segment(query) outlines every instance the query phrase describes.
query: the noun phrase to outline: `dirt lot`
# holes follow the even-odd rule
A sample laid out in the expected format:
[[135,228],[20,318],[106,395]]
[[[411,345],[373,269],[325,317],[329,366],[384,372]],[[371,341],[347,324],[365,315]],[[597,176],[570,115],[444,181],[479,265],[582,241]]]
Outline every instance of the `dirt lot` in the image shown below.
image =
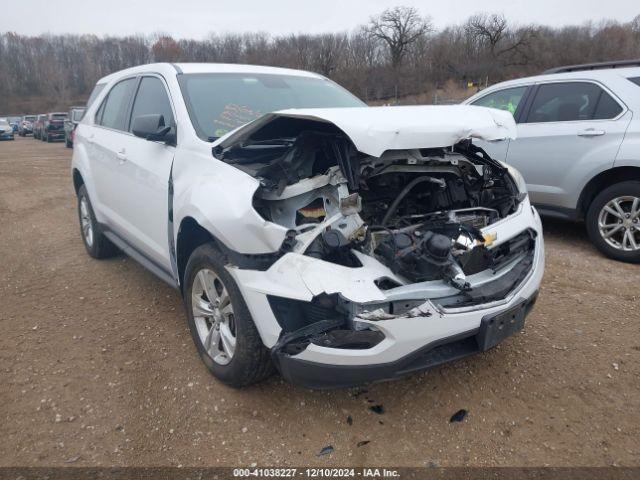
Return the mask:
[[[583,226],[546,220],[547,269],[540,298],[524,332],[490,352],[394,382],[373,385],[364,390],[312,391],[293,387],[276,376],[257,386],[240,391],[225,387],[208,374],[198,358],[187,331],[180,295],[125,256],[106,261],[92,260],[85,254],[78,231],[74,195],[69,174],[70,152],[64,145],[19,138],[0,145],[0,466],[178,465],[189,466],[283,465],[504,466],[640,465],[640,346],[639,267],[606,260],[586,241]],[[450,416],[461,408],[470,412],[462,423],[449,423]],[[329,444],[335,449],[332,454],[317,456]],[[371,405],[383,405],[384,413],[373,413]]]

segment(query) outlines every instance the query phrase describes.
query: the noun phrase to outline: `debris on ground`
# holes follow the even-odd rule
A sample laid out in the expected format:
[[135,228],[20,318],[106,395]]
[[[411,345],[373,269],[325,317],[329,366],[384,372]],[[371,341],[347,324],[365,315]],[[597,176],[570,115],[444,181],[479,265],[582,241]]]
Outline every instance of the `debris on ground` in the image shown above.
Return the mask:
[[468,413],[469,412],[465,409],[460,409],[450,417],[450,423],[458,422],[462,422],[466,417]]
[[348,415],[346,420],[347,424],[351,426],[352,424],[353,426],[353,419],[351,415]]
[[385,410],[383,405],[377,404],[369,407],[369,409],[373,412],[377,414],[384,414]]
[[370,440],[362,440],[364,441],[360,441],[357,443],[357,447],[361,447],[366,445],[370,443]]
[[319,453],[318,452],[318,457],[330,454],[334,451],[334,449],[332,445],[328,445],[328,446],[323,447]]

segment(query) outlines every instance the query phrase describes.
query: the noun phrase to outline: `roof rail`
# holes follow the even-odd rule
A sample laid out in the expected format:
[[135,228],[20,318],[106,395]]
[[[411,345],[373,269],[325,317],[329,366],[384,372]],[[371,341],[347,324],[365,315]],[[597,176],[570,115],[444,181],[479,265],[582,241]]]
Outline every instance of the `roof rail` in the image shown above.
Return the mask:
[[554,68],[544,71],[543,74],[563,73],[588,70],[607,69],[620,68],[636,66],[640,66],[640,59],[633,60],[626,60],[592,63],[564,66]]

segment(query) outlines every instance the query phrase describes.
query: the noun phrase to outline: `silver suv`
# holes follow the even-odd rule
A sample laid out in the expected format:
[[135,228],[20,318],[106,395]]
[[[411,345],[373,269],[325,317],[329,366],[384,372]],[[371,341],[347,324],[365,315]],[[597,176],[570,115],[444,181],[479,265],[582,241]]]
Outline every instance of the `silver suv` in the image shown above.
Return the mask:
[[589,236],[596,247],[611,258],[631,262],[640,262],[640,61],[569,66],[550,70],[539,76],[523,78],[494,85],[469,98],[463,103],[509,110],[517,121],[517,139],[481,143],[482,147],[495,159],[504,161],[518,169],[525,178],[532,203],[544,214],[575,220],[585,220]]

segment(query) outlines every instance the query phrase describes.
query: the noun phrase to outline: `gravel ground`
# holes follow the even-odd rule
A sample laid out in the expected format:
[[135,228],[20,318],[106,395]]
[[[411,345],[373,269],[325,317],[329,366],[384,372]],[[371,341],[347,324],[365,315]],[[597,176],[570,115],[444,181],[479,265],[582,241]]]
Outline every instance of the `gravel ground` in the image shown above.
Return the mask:
[[[293,387],[276,376],[259,385],[242,390],[229,389],[210,376],[198,358],[187,329],[180,295],[125,256],[106,261],[91,260],[84,252],[79,233],[69,169],[70,151],[62,145],[21,138],[0,144],[0,329],[0,466],[218,466],[257,465],[504,466],[636,466],[640,464],[640,372],[639,297],[640,268],[604,259],[588,242],[582,225],[546,220],[547,269],[539,299],[524,331],[490,352],[402,379],[357,390],[313,391]],[[462,408],[469,412],[464,421],[450,424],[450,417]],[[317,455],[326,446],[333,446],[331,454]],[[382,406],[378,414],[369,407]]]

